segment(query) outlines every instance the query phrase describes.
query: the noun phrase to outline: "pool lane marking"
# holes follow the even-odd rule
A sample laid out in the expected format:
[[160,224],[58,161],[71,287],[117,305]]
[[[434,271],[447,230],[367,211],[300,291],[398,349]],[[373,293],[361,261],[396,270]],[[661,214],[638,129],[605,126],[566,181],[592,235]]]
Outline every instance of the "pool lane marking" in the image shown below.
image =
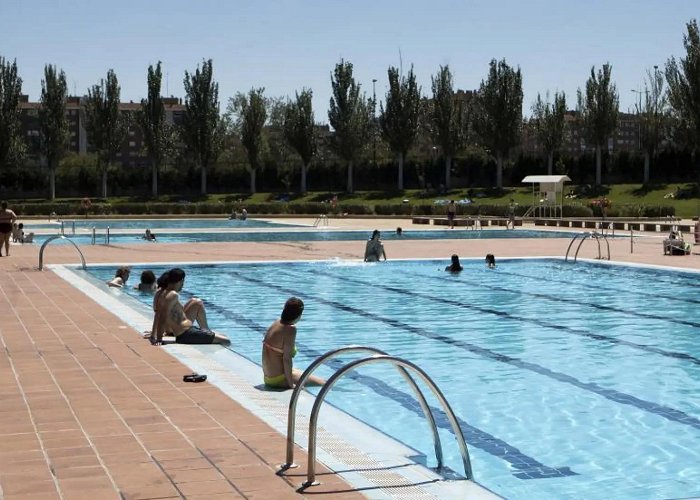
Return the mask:
[[[612,344],[624,346],[676,359],[688,361],[695,364],[700,365],[700,359],[689,354],[675,351],[669,351],[659,348],[585,330],[558,324],[535,318],[529,318],[506,312],[456,300],[422,293],[382,284],[364,281],[354,278],[337,276],[327,271],[314,270],[314,274],[318,274],[366,286],[375,286],[396,293],[409,295],[435,302],[474,310],[486,314],[496,315],[524,323],[528,323],[547,328],[564,331],[579,336],[595,340],[608,342]],[[551,300],[560,300],[543,294],[516,291],[498,286],[481,283],[470,283],[471,286],[478,286],[514,294],[530,295]],[[442,281],[448,280],[452,276],[444,276],[440,277],[420,274],[421,277]],[[565,299],[561,299],[562,302],[587,305],[587,303]]]
[[[384,317],[350,306],[271,283],[255,278],[244,276],[237,272],[231,274],[244,280],[293,295],[310,298],[324,304],[401,329],[411,332],[420,336],[452,345],[481,356],[537,373],[556,380],[596,394],[614,402],[636,408],[659,416],[667,420],[689,426],[700,431],[700,420],[680,410],[649,401],[612,389],[605,388],[595,383],[582,381],[570,375],[552,370],[540,365],[502,354],[475,344],[455,339],[436,333],[396,320]],[[419,294],[401,289],[401,293],[424,298]],[[499,311],[492,312],[506,318],[509,314]],[[375,286],[384,286],[371,284]]]
[[[579,475],[567,466],[557,467],[551,467],[543,464],[534,458],[524,454],[516,447],[470,424],[458,416],[456,416],[468,444],[509,463],[518,472],[511,472],[514,476],[520,479],[540,479]],[[379,395],[390,399],[419,416],[425,415],[413,396],[397,389],[374,377],[363,375],[355,371],[346,375],[352,379],[364,385]],[[265,327],[251,319],[220,306],[206,299],[201,299],[205,304],[206,308],[217,312],[225,317],[262,334],[266,331]],[[442,409],[431,407],[436,423],[439,428],[447,430],[454,435],[454,431]],[[300,351],[307,353],[315,358],[324,354],[303,343],[299,343]],[[336,358],[324,363],[336,370],[345,365],[346,361]],[[233,351],[255,363],[260,364],[237,351]],[[183,296],[194,297],[191,293],[181,292]],[[234,349],[226,347],[229,351]]]
[[[674,301],[684,302],[692,304],[700,304],[700,299],[697,299],[646,292],[638,288],[634,288],[634,295],[641,295],[650,297],[654,299],[662,298]],[[567,287],[573,284],[552,278],[535,276],[508,271],[501,273],[503,274],[525,278],[530,280],[545,281],[557,284],[566,283]],[[605,290],[620,293],[630,293],[630,290],[620,288],[598,285],[587,283],[573,283],[574,286],[596,290]],[[697,285],[688,283],[687,286],[691,286],[695,287]],[[612,266],[600,266],[600,268],[606,268]],[[663,317],[664,321],[669,318]],[[700,276],[695,277],[696,281]],[[691,326],[698,326],[697,323]]]

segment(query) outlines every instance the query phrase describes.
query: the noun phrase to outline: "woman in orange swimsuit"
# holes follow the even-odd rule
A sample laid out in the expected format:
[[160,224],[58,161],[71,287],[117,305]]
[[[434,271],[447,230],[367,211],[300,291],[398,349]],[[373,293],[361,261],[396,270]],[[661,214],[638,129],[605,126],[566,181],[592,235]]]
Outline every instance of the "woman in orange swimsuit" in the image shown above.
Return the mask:
[[[303,313],[304,305],[301,299],[293,297],[286,301],[281,317],[272,324],[268,329],[263,340],[262,353],[262,363],[265,385],[269,387],[282,388],[294,388],[302,373],[299,369],[294,369],[292,359],[296,354],[295,340],[296,336],[296,324],[300,319]],[[318,377],[311,376],[306,383],[313,385],[323,385],[326,381]]]

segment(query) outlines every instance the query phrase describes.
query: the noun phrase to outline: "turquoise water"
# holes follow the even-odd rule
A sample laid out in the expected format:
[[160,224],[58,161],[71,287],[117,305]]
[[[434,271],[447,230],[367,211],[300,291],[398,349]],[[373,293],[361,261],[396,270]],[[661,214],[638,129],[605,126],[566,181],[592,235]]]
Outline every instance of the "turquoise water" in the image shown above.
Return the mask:
[[[239,220],[219,219],[208,219],[86,219],[64,220],[64,230],[66,234],[72,233],[73,222],[77,233],[91,231],[93,227],[102,232],[108,227],[112,230],[127,229],[140,229],[144,231],[148,228],[153,230],[186,228],[191,229],[205,228],[222,229],[268,228],[275,227],[295,227],[299,225],[265,221],[254,219]],[[52,230],[59,231],[61,226],[60,222],[36,224],[29,222],[25,222],[26,230]]]
[[[482,261],[463,261],[465,269],[459,276],[444,273],[445,261],[398,261],[376,264],[349,262],[279,263],[187,266],[183,299],[195,294],[205,300],[212,326],[233,338],[233,349],[259,365],[261,338],[290,295],[298,295],[307,305],[298,329],[299,354],[294,364],[302,369],[321,353],[348,344],[370,345],[418,363],[437,382],[458,416],[470,451],[475,480],[509,499],[625,499],[687,497],[700,495],[700,335],[698,274],[588,263],[572,264],[553,259],[499,260],[497,269],[486,269]],[[425,454],[427,465],[435,465],[431,433],[408,387],[393,368],[371,365],[342,380],[329,395],[329,402]],[[458,449],[445,418],[437,414],[447,465],[462,474]],[[114,269],[96,268],[90,271],[102,281],[111,277]],[[328,378],[343,362],[322,367],[318,373]],[[127,290],[149,307],[151,297]],[[131,279],[136,280],[142,267],[134,267]]]
[[[316,231],[237,232],[218,233],[212,232],[186,233],[170,233],[154,231],[157,236],[157,243],[219,242],[259,242],[282,241],[354,241],[367,240],[371,233],[367,231],[327,231],[319,230]],[[433,231],[405,230],[400,238],[392,231],[382,232],[382,240],[389,241],[400,239],[409,240],[444,239],[480,239],[525,238],[569,238],[578,233],[561,231],[542,231],[522,229],[514,230],[495,229],[491,230],[437,230]],[[110,244],[154,243],[145,241],[140,235],[114,233],[110,230]],[[87,245],[91,243],[91,234],[66,235],[80,245]],[[106,241],[104,232],[96,235],[96,244],[102,244]],[[36,244],[42,244],[49,235],[38,235],[34,240]]]

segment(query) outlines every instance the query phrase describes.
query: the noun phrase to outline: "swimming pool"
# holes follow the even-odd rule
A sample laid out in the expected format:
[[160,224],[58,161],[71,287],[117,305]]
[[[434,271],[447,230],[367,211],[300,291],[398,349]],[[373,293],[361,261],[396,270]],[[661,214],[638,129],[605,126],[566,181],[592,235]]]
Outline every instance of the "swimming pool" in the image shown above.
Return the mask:
[[[72,219],[63,221],[64,230],[67,234],[71,232],[74,223],[76,232],[91,231],[93,227],[102,232],[108,227],[112,230],[131,229],[139,229],[144,231],[148,228],[153,230],[186,228],[191,229],[202,229],[206,228],[225,229],[263,228],[278,227],[297,227],[299,224],[288,224],[284,222],[272,222],[258,219],[232,220],[225,218],[216,219],[212,218],[199,218],[197,219]],[[25,222],[26,230],[46,230],[59,231],[62,223],[58,222],[49,224],[45,223],[39,223]]]
[[[508,498],[664,498],[700,495],[700,348],[695,310],[700,302],[698,274],[627,266],[592,263],[573,264],[554,259],[500,260],[497,269],[487,270],[481,261],[463,261],[465,269],[459,276],[444,273],[445,261],[397,261],[375,264],[342,261],[303,263],[258,263],[188,266],[183,299],[194,293],[205,299],[212,326],[232,337],[236,351],[259,364],[260,340],[290,294],[300,296],[307,305],[299,328],[297,366],[303,368],[322,352],[348,344],[370,345],[409,359],[425,369],[442,389],[459,418],[470,452],[476,481]],[[426,454],[428,465],[435,465],[431,439],[419,406],[393,368],[371,365],[342,380],[329,395],[330,403]],[[459,454],[446,419],[433,400],[448,465],[461,473]],[[103,281],[112,276],[113,268],[94,268],[89,272]],[[327,377],[344,363],[337,361],[319,371]],[[149,306],[151,297],[124,290]],[[136,279],[141,268],[135,266],[131,274]]]
[[[155,232],[158,243],[222,242],[261,242],[284,241],[359,241],[366,240],[371,233],[367,231],[350,231],[317,230],[311,231],[231,232]],[[569,238],[578,233],[562,231],[542,231],[525,229],[512,231],[503,229],[488,229],[484,230],[464,230],[404,231],[402,236],[397,236],[394,232],[388,231],[382,234],[382,241],[400,240],[461,239],[558,238]],[[110,229],[110,244],[154,243],[145,241],[140,234],[113,233]],[[80,245],[87,245],[91,243],[91,234],[66,235]],[[38,235],[35,239],[36,244],[42,244],[50,235]],[[97,233],[96,239],[97,245],[105,242],[105,233]]]

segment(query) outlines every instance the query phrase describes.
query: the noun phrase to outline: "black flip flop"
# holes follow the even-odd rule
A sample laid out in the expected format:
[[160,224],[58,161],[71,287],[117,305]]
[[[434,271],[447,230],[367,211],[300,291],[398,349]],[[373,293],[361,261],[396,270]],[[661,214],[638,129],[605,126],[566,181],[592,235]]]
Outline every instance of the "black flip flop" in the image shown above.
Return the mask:
[[202,375],[195,373],[191,373],[193,374],[186,375],[183,377],[183,381],[186,382],[203,382],[207,380],[207,375],[203,374]]

